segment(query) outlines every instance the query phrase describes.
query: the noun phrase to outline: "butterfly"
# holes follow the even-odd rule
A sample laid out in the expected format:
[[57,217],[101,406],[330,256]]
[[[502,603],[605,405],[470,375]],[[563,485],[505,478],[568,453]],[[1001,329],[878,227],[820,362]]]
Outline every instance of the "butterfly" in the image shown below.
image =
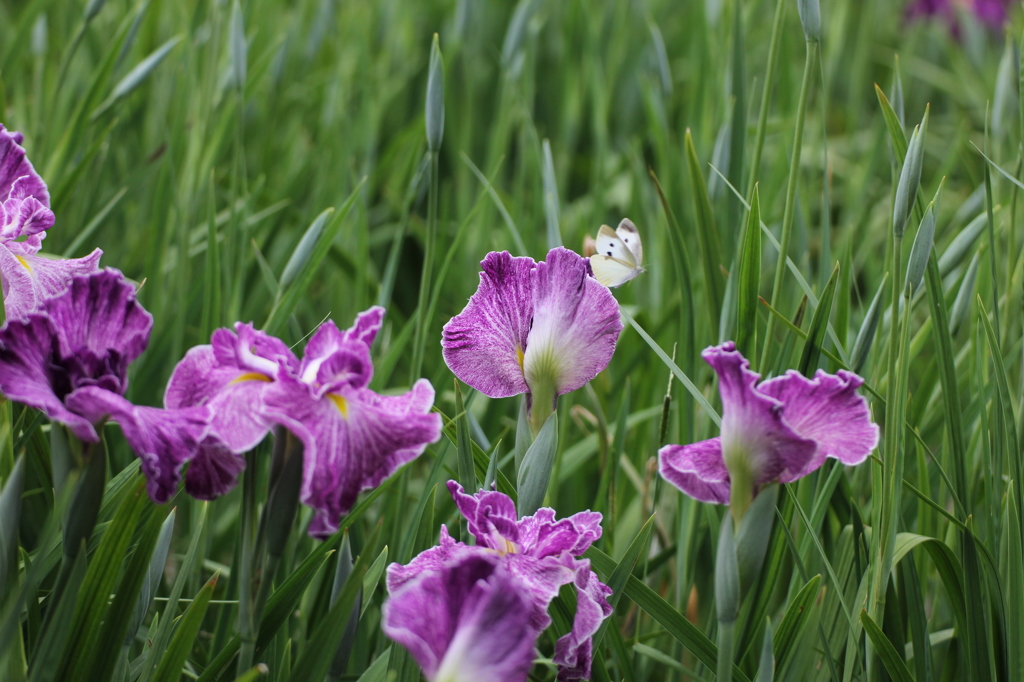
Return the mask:
[[602,225],[598,233],[596,243],[596,253],[590,257],[591,268],[596,279],[602,284],[608,287],[617,287],[633,279],[643,272],[642,259],[643,252],[641,240],[635,224],[625,217],[614,231],[607,225]]

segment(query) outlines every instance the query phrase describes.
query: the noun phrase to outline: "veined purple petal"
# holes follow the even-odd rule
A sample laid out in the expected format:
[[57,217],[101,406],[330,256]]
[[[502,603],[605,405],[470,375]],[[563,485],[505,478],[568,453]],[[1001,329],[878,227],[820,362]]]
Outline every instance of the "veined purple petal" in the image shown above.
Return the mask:
[[37,310],[50,298],[57,297],[67,290],[74,278],[96,272],[102,251],[98,249],[88,256],[76,259],[53,259],[31,254],[32,249],[23,249],[21,243],[0,243],[0,276],[3,282],[5,312],[8,319],[17,319]]
[[134,287],[118,271],[109,268],[72,279],[66,292],[43,302],[39,312],[52,320],[58,333],[62,358],[76,361],[71,373],[74,387],[101,382],[105,387],[123,394],[127,387],[127,367],[146,349],[153,318],[137,301]]
[[786,473],[803,470],[815,455],[817,448],[815,441],[803,437],[792,429],[783,417],[783,404],[755,388],[760,376],[749,369],[749,363],[735,348],[734,342],[727,342],[719,346],[706,349],[701,355],[715,370],[719,378],[719,389],[722,399],[721,447],[725,457],[731,452],[745,459],[756,486],[771,481]]
[[448,532],[446,525],[442,524],[440,530],[439,540],[438,544],[422,552],[405,565],[393,563],[388,566],[386,572],[386,583],[389,594],[396,594],[405,584],[427,572],[440,570],[445,566],[459,557],[478,552],[477,548],[455,541]]
[[461,381],[493,398],[508,397],[528,392],[523,366],[534,309],[531,273],[537,264],[529,257],[513,257],[507,252],[491,252],[482,260],[479,286],[462,312],[450,320],[443,328],[442,346],[445,363]]
[[211,339],[211,344],[218,364],[227,367],[232,367],[247,373],[262,374],[265,378],[274,379],[282,367],[293,372],[297,370],[299,362],[288,346],[278,339],[254,328],[252,324],[237,322],[234,331],[224,328],[215,329]]
[[[360,339],[359,334],[351,331],[341,332],[332,320],[327,320],[312,336],[306,348],[299,372],[302,381],[313,388],[318,397],[328,393],[335,392],[343,387],[362,388],[366,386],[372,377],[373,370],[369,346]],[[376,332],[375,328],[372,332],[364,329],[363,334],[371,338]],[[360,324],[358,319],[354,330]]]
[[694,499],[704,502],[722,504],[728,504],[730,497],[730,479],[722,456],[721,439],[717,437],[689,445],[667,445],[659,450],[659,471],[666,480]]
[[575,578],[574,559],[568,555],[557,558],[551,557],[534,557],[526,554],[510,553],[503,555],[504,563],[508,571],[518,579],[523,585],[527,586],[532,606],[531,613],[531,623],[541,632],[552,622],[547,610],[550,603],[557,595],[562,586],[572,583]]
[[382,626],[385,634],[408,649],[430,682],[525,682],[533,663],[535,642],[540,632],[530,622],[530,596],[521,583],[505,570],[498,557],[482,549],[477,550],[407,583],[397,593],[393,592],[384,607]]
[[546,262],[538,263],[532,275],[533,321],[528,337],[523,363],[527,386],[538,386],[540,381],[554,386],[556,395],[568,393],[582,387],[606,368],[613,354],[622,325],[617,301],[608,289],[588,274],[587,261],[574,252],[560,247],[550,250]]
[[[27,236],[41,233],[53,226],[55,217],[51,209],[41,201],[32,196],[21,198],[11,198],[2,202],[3,218],[0,222],[0,241],[13,240],[20,236]],[[16,182],[11,194],[20,194],[29,179],[25,177]]]
[[835,376],[819,370],[813,380],[808,379],[792,369],[784,375],[764,382],[757,389],[784,404],[783,418],[802,437],[815,440],[818,446],[816,454],[800,469],[790,469],[780,478],[784,482],[795,480],[819,468],[827,457],[832,457],[847,465],[857,465],[864,461],[878,444],[880,430],[871,420],[867,402],[857,391],[864,381],[855,374],[841,369]]
[[234,452],[220,441],[215,435],[207,435],[200,443],[195,455],[190,462],[186,474],[185,489],[188,494],[197,499],[211,501],[225,494],[234,488],[240,474],[246,467],[245,458]]
[[572,630],[556,642],[553,660],[559,667],[557,679],[561,681],[589,679],[591,671],[593,638],[604,619],[610,616],[613,610],[606,599],[612,594],[611,588],[600,582],[596,574],[591,570],[589,561],[576,559],[575,563],[576,573],[574,582],[577,594],[577,607]]
[[18,187],[16,198],[33,197],[48,208],[50,204],[50,198],[45,184],[35,171],[24,150],[20,145],[23,140],[21,134],[8,131],[0,123],[0,201],[5,201],[10,198],[17,182]]
[[263,395],[272,380],[266,374],[220,363],[211,345],[201,345],[190,349],[176,367],[166,389],[164,403],[167,408],[177,408],[207,405],[213,414],[210,431],[216,436],[217,444],[236,454],[247,452],[261,442],[271,428],[271,422],[264,416]]
[[70,380],[65,373],[53,371],[54,365],[59,363],[60,351],[57,331],[50,319],[42,315],[32,315],[25,319],[9,321],[0,331],[0,391],[8,398],[43,411],[51,420],[65,424],[79,439],[88,442],[98,442],[99,438],[91,422],[87,419],[69,410],[64,403],[64,397],[73,388]]
[[507,495],[496,491],[481,490],[469,496],[456,481],[450,480],[447,486],[461,514],[467,519],[469,531],[475,536],[478,544],[502,552],[512,552],[521,551],[518,544],[519,536],[519,523],[514,503]]
[[193,457],[208,428],[210,414],[207,408],[200,407],[171,410],[134,405],[116,393],[94,386],[87,386],[72,393],[65,399],[69,408],[95,423],[107,417],[119,423],[126,439],[141,461],[141,467],[147,479],[149,496],[157,503],[165,503],[176,493],[182,466]]
[[541,508],[534,515],[524,517],[520,520],[518,541],[522,552],[531,556],[539,557],[558,556],[565,552],[573,556],[580,556],[589,548],[592,543],[601,537],[602,531],[601,527],[602,515],[597,512],[585,511],[560,520],[555,520],[555,511],[550,508]]
[[265,389],[264,398],[268,418],[292,431],[304,443],[304,472],[300,500],[318,512],[308,531],[316,537],[324,537],[336,531],[339,517],[351,509],[360,491],[377,486],[401,466],[421,454],[427,445],[440,437],[441,422],[439,414],[429,412],[434,390],[426,379],[419,380],[408,394],[391,397],[381,396],[367,389],[342,388],[339,392],[318,397],[311,387],[291,377],[283,376]]

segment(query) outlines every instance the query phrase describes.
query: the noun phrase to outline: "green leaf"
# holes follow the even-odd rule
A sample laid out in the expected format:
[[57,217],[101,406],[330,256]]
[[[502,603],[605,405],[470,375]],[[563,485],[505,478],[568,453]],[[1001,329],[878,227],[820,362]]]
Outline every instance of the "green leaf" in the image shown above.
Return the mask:
[[[151,560],[154,556],[154,551],[161,536],[167,511],[165,507],[155,507],[149,511],[149,517],[142,527],[137,544],[126,564],[109,610],[103,622],[99,642],[107,643],[124,642],[130,626],[137,616],[143,588],[151,578]],[[119,657],[112,655],[99,656],[99,650],[92,652],[92,660],[86,659],[83,669],[92,671],[91,679],[97,682],[108,680],[113,672]],[[148,589],[145,601],[145,610],[149,605]],[[166,545],[162,559],[166,561]],[[141,616],[135,625],[136,629],[141,622]],[[160,563],[159,570],[163,570],[163,563]]]
[[[644,525],[626,550],[621,559],[612,571],[605,583],[613,591],[607,602],[614,610],[622,595],[625,587],[639,558],[647,546],[653,526],[654,517],[652,515]],[[593,639],[592,650],[597,651],[607,629],[612,626],[611,619],[607,619],[602,624],[600,629]]]
[[307,682],[311,680],[321,680],[326,675],[343,636],[346,627],[362,586],[362,580],[374,554],[381,527],[379,523],[373,531],[347,579],[334,604],[307,640],[306,645],[292,669],[290,680],[294,682]]
[[544,197],[544,204],[547,232],[547,241],[549,250],[563,245],[559,225],[559,198],[550,141],[545,138],[542,144],[543,161],[542,166],[542,178]]
[[240,90],[244,90],[247,76],[247,43],[245,33],[244,18],[241,6],[238,0],[233,0],[229,24],[230,30],[229,39],[231,63],[231,69],[234,85]]
[[808,330],[798,370],[805,376],[811,376],[818,367],[823,342],[831,313],[835,290],[838,281],[839,265],[837,262],[815,309]]
[[896,649],[882,630],[869,615],[866,610],[862,610],[860,619],[867,634],[887,671],[894,682],[913,682],[913,677]]
[[773,682],[774,674],[773,636],[770,619],[767,619],[765,629],[758,669],[757,675],[754,682]]
[[[123,500],[103,536],[91,560],[83,582],[77,594],[77,600],[71,622],[68,644],[63,656],[58,679],[73,679],[75,671],[90,670],[99,650],[101,624],[106,614],[109,597],[112,592],[140,516],[151,503],[146,493],[145,478],[139,476],[130,494]],[[132,595],[130,603],[124,611],[130,615],[136,596]],[[94,457],[103,458],[102,453],[94,453]],[[110,644],[115,645],[121,642],[119,638]]]
[[384,649],[381,653],[367,668],[356,682],[386,682],[387,678],[388,662],[390,657],[391,647]]
[[127,96],[144,83],[151,74],[160,64],[174,47],[182,40],[183,36],[179,35],[170,39],[150,54],[125,76],[118,83],[105,101],[92,114],[91,118],[95,120],[107,111],[113,104]]
[[385,546],[375,561],[369,568],[363,580],[363,593],[360,617],[364,616],[367,609],[372,600],[372,596],[387,565],[388,553],[388,547]]
[[472,450],[472,440],[470,436],[469,420],[464,405],[460,383],[457,377],[454,381],[456,401],[456,443],[459,481],[467,493],[472,495],[479,489]]
[[263,327],[268,334],[276,334],[289,316],[293,314],[299,302],[306,294],[323,260],[329,251],[345,220],[359,196],[366,181],[365,176],[355,187],[339,210],[330,214],[330,220],[319,237],[309,257],[301,271],[296,275],[295,280],[275,304]]
[[520,517],[532,515],[542,506],[550,480],[558,443],[558,426],[557,411],[551,413],[524,457],[518,476],[517,488],[518,496],[517,511]]
[[777,670],[785,670],[789,663],[791,657],[799,656],[798,647],[804,631],[809,623],[813,605],[817,598],[821,575],[816,575],[810,579],[798,593],[792,598],[774,636],[774,648],[775,658],[778,663]]
[[32,655],[29,671],[29,682],[41,682],[63,678],[56,677],[57,668],[61,661],[62,652],[66,651],[72,623],[72,618],[86,573],[87,567],[86,553],[84,549],[77,554],[65,581],[63,591],[56,596],[56,603],[50,604],[46,622]]
[[444,107],[444,64],[442,55],[439,45],[439,38],[436,32],[433,37],[429,61],[426,97],[425,118],[426,135],[429,150],[436,153],[440,148],[443,137],[445,112]]
[[750,207],[739,257],[739,276],[736,299],[737,311],[736,344],[738,350],[749,358],[756,357],[757,337],[757,314],[761,269],[761,259],[760,204],[757,184],[755,185],[750,202]]
[[929,110],[926,106],[926,111],[921,123],[912,133],[897,186],[893,212],[893,230],[898,237],[902,236],[917,196],[923,164],[924,148],[924,140],[926,136],[929,116]]
[[[19,524],[25,475],[25,456],[19,456],[0,493],[0,595],[8,595],[11,586],[16,583],[19,548]],[[0,600],[1,606],[4,600]]]
[[326,209],[317,216],[307,229],[292,253],[282,272],[278,285],[278,299],[288,289],[306,265],[311,257],[325,225],[333,213],[333,209]]
[[708,312],[712,329],[717,330],[720,326],[720,315],[724,293],[724,285],[722,281],[720,247],[713,213],[705,181],[697,155],[690,130],[686,129],[685,144],[687,161],[693,192],[693,198],[698,240],[700,244],[702,265],[704,273]]
[[179,620],[177,627],[153,677],[153,682],[179,682],[186,659],[192,648],[198,634],[204,618],[217,581],[216,574],[203,587],[198,594],[189,605],[185,612]]
[[194,572],[200,548],[200,541],[205,535],[204,530],[207,523],[209,502],[202,502],[199,506],[198,518],[192,531],[193,534],[185,556],[181,564],[165,606],[159,627],[149,649],[138,682],[149,682],[164,653],[171,635],[171,630],[175,620],[174,615],[177,611],[178,604],[186,584]]
[[[704,633],[643,582],[634,576],[630,576],[623,593],[662,626],[673,637],[687,648],[703,663],[712,669],[716,667],[718,648]],[[592,546],[583,556],[590,559],[594,568],[602,578],[607,578],[617,565],[614,559]],[[742,682],[750,681],[740,668],[733,666],[733,678]]]
[[735,547],[740,590],[740,595],[746,595],[759,576],[770,539],[775,518],[775,510],[779,489],[779,485],[769,485],[760,489],[740,523],[735,538]]

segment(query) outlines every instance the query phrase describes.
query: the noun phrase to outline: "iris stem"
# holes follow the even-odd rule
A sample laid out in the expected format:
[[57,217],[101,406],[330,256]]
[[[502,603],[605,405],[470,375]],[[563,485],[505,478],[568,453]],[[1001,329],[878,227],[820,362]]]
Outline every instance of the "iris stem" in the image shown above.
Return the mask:
[[[804,70],[798,105],[795,136],[788,177],[779,253],[771,298],[772,306],[777,307],[779,303],[791,238],[795,207],[795,196],[798,178],[807,103],[818,46],[818,41],[808,40],[806,44],[806,54]],[[768,352],[771,347],[775,322],[775,317],[769,316],[767,324],[759,368],[767,368]]]
[[416,323],[415,345],[413,351],[412,369],[410,377],[411,382],[419,378],[423,359],[426,332],[430,325],[427,315],[428,299],[431,286],[434,255],[437,236],[438,188],[439,157],[437,151],[429,151],[430,167],[427,228],[418,305]]
[[750,196],[757,177],[761,159],[766,131],[768,114],[778,61],[778,49],[785,10],[786,0],[778,0],[775,11],[768,55],[768,60],[758,118],[753,155],[745,196]]
[[243,474],[243,496],[241,514],[241,534],[242,546],[240,559],[239,594],[239,631],[241,640],[236,674],[240,676],[250,669],[255,652],[256,636],[254,609],[253,579],[257,568],[255,564],[258,559],[255,552],[256,536],[256,488],[258,475],[256,451],[250,451],[246,456],[246,469]]

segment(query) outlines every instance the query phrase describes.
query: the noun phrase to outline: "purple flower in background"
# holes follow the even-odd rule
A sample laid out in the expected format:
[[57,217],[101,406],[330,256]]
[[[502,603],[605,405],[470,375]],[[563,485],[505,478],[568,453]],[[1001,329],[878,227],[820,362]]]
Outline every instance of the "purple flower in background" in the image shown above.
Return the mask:
[[78,259],[55,260],[38,255],[45,233],[55,222],[46,185],[35,171],[20,143],[24,140],[21,134],[8,132],[0,123],[0,268],[6,317],[10,319],[20,318],[37,308],[44,300],[65,290],[73,277],[95,271],[102,252],[98,249],[88,256]]
[[444,326],[442,343],[444,360],[457,378],[492,398],[508,397],[524,393],[531,394],[532,425],[536,433],[553,408],[556,397],[580,388],[606,368],[612,356],[622,325],[616,300],[609,290],[589,275],[587,261],[573,252],[560,247],[550,250],[545,262],[538,263],[527,257],[513,257],[507,252],[490,252],[482,262],[479,287],[463,311]]
[[186,489],[195,496],[210,500],[233,488],[245,463],[241,455],[259,443],[274,424],[281,424],[302,441],[304,448],[303,477],[300,500],[317,511],[308,532],[318,538],[335,532],[340,515],[350,510],[360,492],[378,485],[440,437],[441,415],[431,412],[435,393],[428,380],[420,379],[405,395],[383,396],[367,389],[373,370],[369,349],[380,327],[384,308],[374,307],[360,314],[352,328],[342,331],[330,320],[313,333],[300,362],[283,342],[245,324],[237,324],[234,332],[223,328],[215,332],[210,345],[192,348],[176,368],[164,396],[167,407],[208,406],[213,413],[211,428],[187,474]]
[[[487,653],[490,639],[506,636],[499,629],[473,644],[472,650],[455,646],[455,638],[439,636],[439,632],[455,633],[458,629],[435,621],[432,608],[414,620],[409,614],[429,609],[424,585],[476,556],[493,558],[516,587],[515,591],[527,595],[529,626],[520,637],[529,639],[527,662],[532,662],[534,640],[551,623],[546,609],[562,585],[574,583],[577,593],[577,610],[572,630],[556,642],[554,661],[559,667],[558,680],[576,680],[589,678],[592,655],[592,637],[612,610],[606,599],[612,591],[597,578],[586,559],[578,559],[601,534],[601,514],[586,511],[557,521],[553,509],[545,508],[518,521],[513,500],[501,493],[483,490],[468,496],[457,482],[449,480],[448,487],[477,542],[474,547],[453,541],[443,526],[439,545],[418,555],[409,565],[392,564],[388,570],[388,587],[391,597],[385,609],[384,628],[387,635],[409,648],[430,680],[525,680],[530,664],[523,668],[512,664],[499,676],[442,677],[437,672],[442,661],[453,660],[452,666],[471,665],[474,657]],[[424,652],[424,642],[430,642],[430,654]]]
[[[720,437],[688,445],[668,445],[659,450],[661,475],[685,493],[701,501],[723,504],[735,502],[743,511],[758,487],[774,481],[792,482],[818,469],[829,456],[847,465],[856,465],[864,461],[878,443],[878,428],[871,420],[866,401],[856,391],[864,382],[859,376],[841,369],[835,376],[819,370],[812,381],[792,369],[784,375],[758,383],[761,376],[749,369],[749,363],[736,349],[732,341],[706,350],[701,354],[718,374],[723,410]],[[732,488],[738,493],[742,486],[744,499],[731,500]]]
[[1011,0],[915,0],[907,6],[907,13],[909,17],[914,18],[925,16],[934,16],[944,18],[956,34],[960,31],[957,17],[957,7],[973,13],[978,20],[994,29],[1000,29],[1007,20]]
[[0,331],[0,391],[10,398],[43,411],[51,420],[65,424],[76,437],[91,444],[100,441],[96,426],[109,417],[120,424],[128,442],[141,460],[142,471],[147,475],[149,495],[160,504],[167,501],[176,491],[182,465],[192,457],[207,428],[209,414],[205,408],[170,410],[136,406],[125,399],[128,365],[142,353],[148,342],[153,319],[136,300],[134,287],[116,270],[108,269],[72,279],[65,293],[43,301],[39,311],[18,320],[11,320]]

